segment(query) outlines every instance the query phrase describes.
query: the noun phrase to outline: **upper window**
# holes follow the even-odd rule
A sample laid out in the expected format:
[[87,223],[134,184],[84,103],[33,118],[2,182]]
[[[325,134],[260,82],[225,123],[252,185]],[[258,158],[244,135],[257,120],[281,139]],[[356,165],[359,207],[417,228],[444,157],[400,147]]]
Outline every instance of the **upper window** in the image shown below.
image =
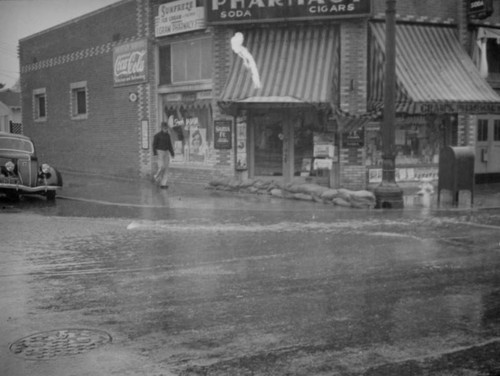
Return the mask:
[[176,42],[169,45],[161,46],[159,50],[160,68],[160,85],[183,83],[212,79],[212,38],[201,38]]
[[33,90],[33,116],[35,121],[45,121],[47,116],[46,92],[46,88],[41,88]]
[[87,86],[86,82],[79,82],[71,84],[71,117],[74,119],[83,119],[87,118],[88,112],[88,103],[87,99],[88,95]]
[[498,39],[488,38],[487,41],[487,51],[488,73],[500,73],[500,45],[497,40]]

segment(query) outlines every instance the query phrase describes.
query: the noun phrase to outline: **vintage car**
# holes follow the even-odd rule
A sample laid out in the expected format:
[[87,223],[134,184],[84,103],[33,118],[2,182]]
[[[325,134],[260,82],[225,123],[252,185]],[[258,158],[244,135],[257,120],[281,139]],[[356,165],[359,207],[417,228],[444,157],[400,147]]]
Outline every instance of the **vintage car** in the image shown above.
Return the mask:
[[12,199],[17,200],[22,195],[41,195],[52,201],[55,200],[57,190],[62,188],[62,178],[60,173],[48,164],[39,162],[35,152],[35,148],[31,139],[27,136],[16,134],[0,132],[0,193]]

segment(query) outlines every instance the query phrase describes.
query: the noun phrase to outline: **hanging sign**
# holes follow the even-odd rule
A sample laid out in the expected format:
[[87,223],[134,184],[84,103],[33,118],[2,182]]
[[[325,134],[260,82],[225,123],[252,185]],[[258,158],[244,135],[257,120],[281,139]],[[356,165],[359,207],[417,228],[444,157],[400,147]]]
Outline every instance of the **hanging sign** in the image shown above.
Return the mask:
[[232,149],[232,120],[214,120],[214,149]]
[[159,5],[158,15],[155,19],[155,37],[161,37],[206,28],[205,15],[205,11],[204,7],[196,7],[196,0],[180,0]]
[[366,17],[371,15],[371,0],[289,0],[285,1],[279,0],[207,0],[207,22],[210,24],[222,24],[248,22],[260,22],[321,19],[343,18],[354,17]]
[[468,0],[468,17],[476,19],[484,19],[490,17],[493,13],[493,7],[492,0]]
[[144,39],[116,46],[113,50],[113,58],[114,86],[122,86],[142,83],[146,82],[147,76],[147,41]]

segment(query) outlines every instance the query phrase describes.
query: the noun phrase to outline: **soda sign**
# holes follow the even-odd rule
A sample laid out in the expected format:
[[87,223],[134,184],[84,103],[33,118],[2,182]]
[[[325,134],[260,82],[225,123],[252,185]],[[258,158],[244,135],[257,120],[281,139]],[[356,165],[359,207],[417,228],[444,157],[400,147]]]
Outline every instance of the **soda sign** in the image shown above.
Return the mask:
[[232,120],[214,120],[214,149],[232,149],[232,140],[233,136],[232,129]]
[[273,22],[278,21],[326,19],[357,17],[367,17],[371,15],[371,0],[207,0],[207,22],[210,24],[223,24],[247,22],[249,23],[262,22]]
[[468,14],[470,18],[480,19],[484,19],[490,17],[493,13],[493,7],[492,0],[469,0],[468,5]]
[[147,40],[139,40],[117,46],[113,49],[113,56],[114,86],[123,86],[146,82],[147,76]]

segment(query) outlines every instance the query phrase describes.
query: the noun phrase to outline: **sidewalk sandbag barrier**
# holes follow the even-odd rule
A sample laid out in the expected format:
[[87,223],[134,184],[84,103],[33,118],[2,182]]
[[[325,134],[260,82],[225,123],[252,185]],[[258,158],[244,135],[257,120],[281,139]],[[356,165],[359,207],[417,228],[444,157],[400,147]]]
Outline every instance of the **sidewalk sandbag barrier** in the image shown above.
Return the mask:
[[375,197],[373,192],[365,190],[354,191],[342,188],[338,189],[333,189],[316,184],[308,183],[289,183],[284,185],[276,181],[265,181],[257,179],[238,180],[229,178],[225,179],[216,179],[209,182],[207,189],[235,192],[268,195],[281,198],[315,202],[345,207],[358,208],[375,208]]

